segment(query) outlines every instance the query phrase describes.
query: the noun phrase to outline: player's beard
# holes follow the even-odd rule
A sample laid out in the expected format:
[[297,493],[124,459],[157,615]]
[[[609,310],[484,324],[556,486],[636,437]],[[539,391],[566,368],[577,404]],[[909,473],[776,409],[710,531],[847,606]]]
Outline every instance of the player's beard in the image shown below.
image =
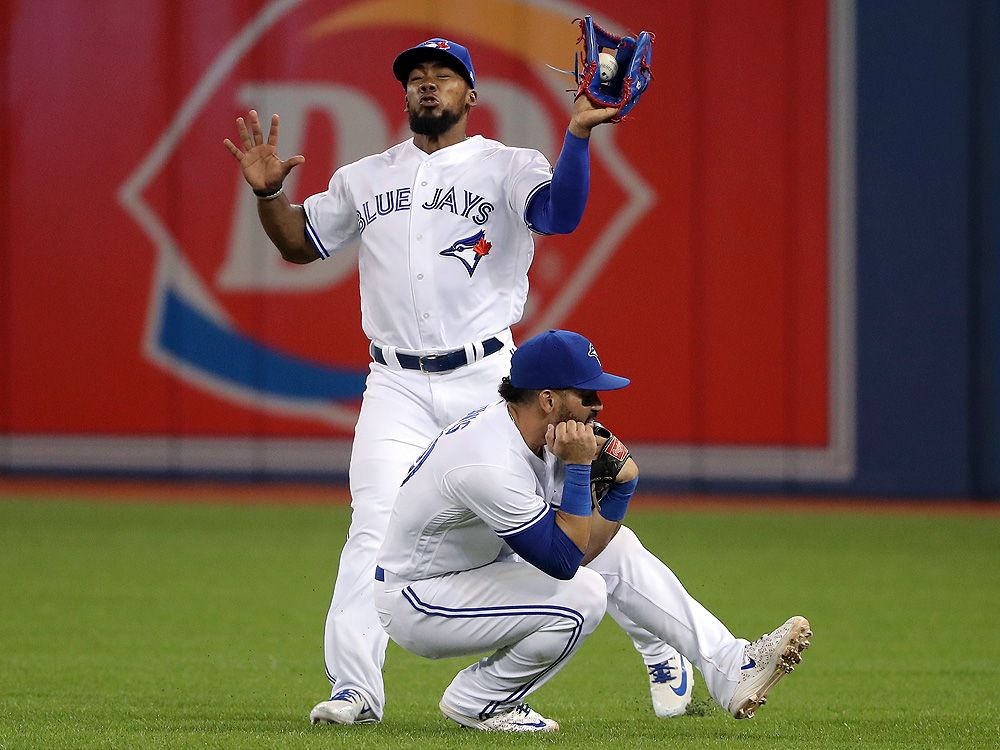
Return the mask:
[[556,414],[556,423],[562,422],[570,420],[574,420],[586,423],[592,423],[598,413],[589,409],[587,415],[583,416],[573,412],[568,406],[562,404]]
[[418,111],[408,110],[410,128],[413,133],[435,138],[441,136],[459,122],[462,116],[460,112],[444,108],[439,115],[422,116]]
[[569,408],[563,405],[559,409],[556,414],[555,419],[556,424],[570,420],[575,418],[573,414]]

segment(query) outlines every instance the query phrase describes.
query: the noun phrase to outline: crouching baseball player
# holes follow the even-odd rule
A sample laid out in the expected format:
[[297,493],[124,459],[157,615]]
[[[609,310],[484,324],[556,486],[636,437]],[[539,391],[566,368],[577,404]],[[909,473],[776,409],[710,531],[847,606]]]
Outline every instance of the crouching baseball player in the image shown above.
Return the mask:
[[593,514],[591,465],[598,448],[593,421],[603,407],[598,392],[626,387],[628,379],[604,372],[593,345],[581,335],[566,331],[549,331],[529,340],[512,355],[511,374],[500,385],[501,400],[475,410],[442,431],[409,470],[393,508],[375,574],[375,602],[380,622],[392,639],[411,652],[433,659],[494,651],[457,674],[438,704],[445,716],[464,726],[497,731],[557,731],[560,725],[529,708],[524,698],[554,676],[596,627],[609,607],[672,644],[703,673],[710,695],[737,718],[750,718],[776,682],[797,663],[811,633],[806,618],[796,617],[753,643],[734,637],[723,624],[689,595],[671,571],[643,547],[633,532],[620,525],[637,482],[638,468],[625,456],[610,488]]

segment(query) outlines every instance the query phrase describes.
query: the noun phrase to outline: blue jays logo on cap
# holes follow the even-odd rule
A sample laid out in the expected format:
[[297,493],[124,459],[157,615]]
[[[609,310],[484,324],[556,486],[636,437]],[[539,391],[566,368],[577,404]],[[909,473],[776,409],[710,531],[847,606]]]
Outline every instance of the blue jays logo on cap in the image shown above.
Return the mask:
[[443,62],[456,70],[469,83],[470,87],[475,88],[475,74],[470,54],[467,48],[453,41],[441,38],[433,38],[401,52],[396,58],[392,67],[394,75],[406,88],[407,79],[414,66],[422,62],[433,61]]
[[534,390],[574,388],[584,390],[617,390],[630,384],[630,379],[604,372],[593,345],[588,339],[575,332],[553,329],[537,335],[520,345],[512,355],[510,377],[513,387]]

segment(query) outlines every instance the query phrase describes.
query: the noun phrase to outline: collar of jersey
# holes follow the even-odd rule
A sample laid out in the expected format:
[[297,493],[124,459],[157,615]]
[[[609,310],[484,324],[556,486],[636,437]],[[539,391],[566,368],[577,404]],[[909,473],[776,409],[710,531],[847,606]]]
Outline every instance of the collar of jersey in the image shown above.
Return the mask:
[[469,136],[464,140],[447,147],[438,150],[431,154],[427,154],[415,145],[412,136],[408,142],[410,148],[425,160],[435,158],[441,155],[445,155],[440,158],[464,151],[464,150],[479,147],[483,140],[481,135]]
[[511,435],[516,437],[515,446],[532,462],[542,466],[547,464],[546,456],[549,455],[547,448],[543,447],[543,455],[540,457],[533,452],[528,446],[520,432],[504,400],[502,399],[494,403],[495,407],[503,411],[506,418],[505,423],[509,425],[509,429],[512,431]]

